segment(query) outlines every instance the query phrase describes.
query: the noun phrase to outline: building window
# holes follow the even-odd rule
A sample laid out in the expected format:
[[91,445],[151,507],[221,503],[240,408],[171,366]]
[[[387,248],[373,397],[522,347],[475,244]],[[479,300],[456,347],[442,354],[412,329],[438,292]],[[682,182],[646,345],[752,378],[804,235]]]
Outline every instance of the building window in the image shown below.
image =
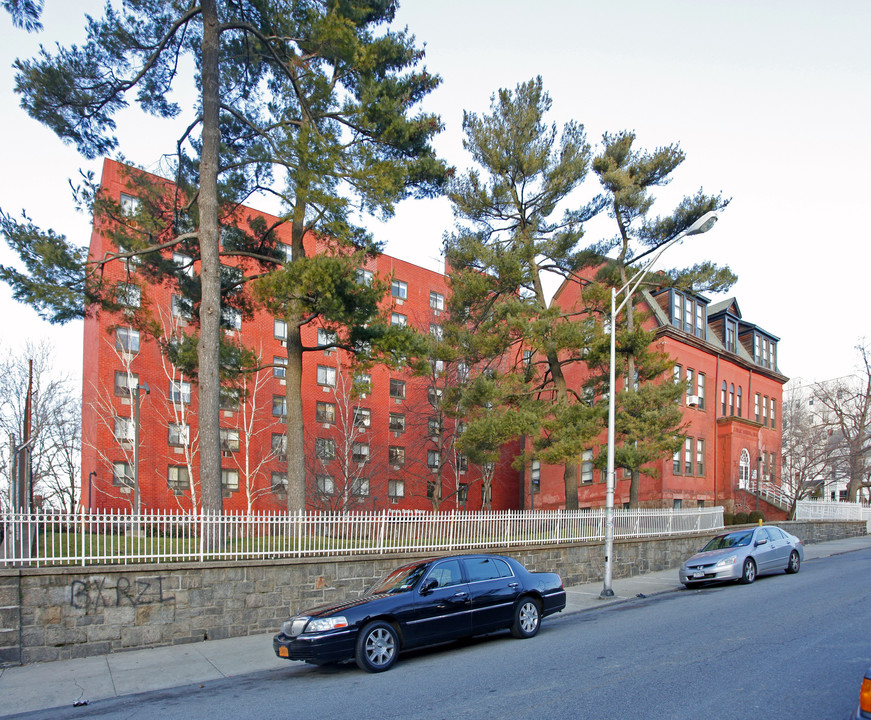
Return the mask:
[[273,396],[272,403],[272,415],[276,417],[285,418],[287,413],[286,408],[286,397],[282,395],[283,396]]
[[193,278],[194,276],[194,271],[193,260],[191,257],[178,253],[173,253],[172,260],[177,272],[188,277]]
[[705,326],[705,305],[697,301],[695,311],[695,335],[703,339],[706,339]]
[[692,438],[686,437],[684,443],[684,474],[688,476],[693,476],[693,442]]
[[468,457],[461,453],[457,453],[456,459],[457,471],[464,472],[468,470]]
[[541,464],[539,460],[533,460],[530,464],[530,493],[536,494],[540,492]]
[[739,489],[746,489],[749,487],[750,471],[750,455],[746,448],[742,449],[739,461]]
[[388,460],[390,465],[395,466],[399,466],[405,464],[405,447],[390,446],[388,452]]
[[737,353],[737,323],[727,318],[725,320],[725,344],[727,352]]
[[274,356],[273,361],[273,377],[278,378],[286,378],[287,357],[278,356]]
[[352,461],[359,464],[368,462],[370,454],[369,444],[356,442],[352,446]]
[[238,471],[233,469],[222,469],[221,474],[222,490],[229,492],[234,492],[239,490],[239,478]]
[[179,404],[189,404],[191,399],[191,387],[189,382],[185,381],[177,381],[171,380],[169,388],[169,398],[172,403]]
[[762,403],[762,411],[763,415],[762,420],[762,424],[767,427],[769,425],[768,416],[769,400],[768,396],[764,396]]
[[334,478],[328,475],[316,475],[316,488],[318,493],[324,495],[331,495],[335,493]]
[[394,379],[390,379],[389,394],[391,398],[397,399],[401,399],[405,398],[406,392],[406,385],[405,381]]
[[683,307],[684,297],[679,293],[674,293],[673,300],[673,316],[672,321],[674,326],[680,329],[683,329]]
[[364,497],[369,495],[369,480],[364,478],[357,478],[352,480],[351,487],[351,494],[355,496]]
[[445,300],[444,295],[434,291],[430,291],[430,305],[431,309],[437,312],[440,312],[444,310],[444,304]]
[[220,324],[225,330],[240,331],[242,326],[242,313],[236,308],[221,306],[221,319]]
[[772,429],[776,429],[776,399],[771,397],[770,402],[770,426]]
[[336,383],[336,377],[337,373],[336,368],[327,366],[317,365],[317,384],[322,386],[335,387]]
[[581,469],[581,475],[580,479],[582,483],[588,484],[593,482],[593,449],[583,450],[581,460],[582,458]]
[[735,389],[734,384],[730,384],[729,391],[729,415],[734,417],[735,413]]
[[696,440],[696,474],[703,477],[705,474],[705,456],[704,439],[700,438]]
[[279,340],[286,341],[287,337],[287,324],[285,320],[274,319],[274,337]]
[[139,352],[140,346],[140,335],[139,331],[131,328],[120,327],[115,329],[115,348],[121,352],[130,353],[135,353]]
[[316,422],[324,424],[335,424],[335,416],[336,408],[334,404],[325,402],[319,402],[316,403]]
[[188,424],[174,423],[170,423],[168,427],[168,444],[171,446],[183,447],[189,445],[190,431],[190,427]]
[[169,466],[168,469],[167,479],[168,487],[175,492],[181,492],[190,488],[189,471],[186,466]]
[[697,382],[698,407],[701,411],[705,409],[706,376],[704,373],[703,373],[698,373]]
[[242,392],[242,388],[231,388],[221,387],[219,393],[219,404],[221,409],[227,411],[238,411],[240,406]]
[[681,475],[681,452],[679,448],[673,455],[673,466],[672,470],[674,475]]
[[286,449],[286,435],[278,433],[273,433],[271,439],[271,452],[275,459],[282,462],[287,460]]
[[361,374],[355,374],[353,382],[353,392],[358,395],[364,397],[371,392],[372,386],[371,376],[368,374],[359,373]]
[[686,373],[686,387],[687,403],[689,400],[689,396],[694,395],[695,383],[695,371],[691,368],[687,368]]
[[273,492],[286,492],[287,486],[287,474],[282,472],[271,472],[271,488]]
[[371,425],[371,411],[369,408],[355,407],[353,410],[353,426],[357,428],[369,428]]
[[677,498],[673,498],[673,509],[681,509],[682,507],[682,499]]
[[405,432],[406,426],[405,414],[390,413],[389,418],[389,430],[395,433],[401,433]]
[[139,287],[133,284],[127,283],[119,283],[116,287],[116,302],[120,305],[129,308],[136,308],[140,307],[141,297],[141,291]]
[[427,466],[430,468],[438,468],[440,459],[439,451],[431,449],[427,451]]
[[325,460],[332,460],[335,456],[335,444],[334,440],[327,438],[316,438],[315,443],[315,454],[318,459]]
[[438,324],[431,323],[429,327],[430,336],[439,343],[443,340],[443,327]]
[[430,416],[428,419],[428,435],[433,438],[438,437],[441,433],[442,429],[441,422],[440,418],[436,416]]
[[742,417],[742,388],[740,385],[737,387],[736,400],[736,413],[738,417]]
[[131,464],[126,462],[113,462],[113,485],[120,487],[133,487],[133,476]]
[[371,287],[373,283],[373,273],[370,271],[359,267],[356,271],[356,280],[358,284],[366,286]]
[[407,316],[400,313],[395,313],[395,312],[391,314],[391,325],[394,326],[405,327],[407,324]]
[[185,321],[189,321],[192,320],[192,311],[190,301],[176,294],[171,294],[171,313],[172,317]]
[[466,503],[468,499],[468,483],[460,483],[458,487],[457,494],[457,498],[458,502],[462,503]]
[[404,497],[404,481],[392,479],[388,481],[388,497],[395,501]]
[[114,394],[117,396],[124,396],[129,397],[138,385],[138,374],[133,373],[129,373],[125,371],[115,371],[114,376]]
[[724,380],[721,387],[721,415],[725,417],[727,414],[727,384]]
[[404,300],[407,299],[407,285],[405,282],[397,280],[393,280],[391,284],[391,295],[396,298]]
[[220,430],[220,442],[222,451],[227,452],[237,452],[240,447],[240,437],[238,429],[228,428],[221,427]]
[[333,348],[329,346],[335,346],[337,339],[337,335],[335,332],[327,330],[323,328],[319,328],[317,332],[317,342],[319,347],[326,347],[327,351]]
[[114,436],[116,440],[123,442],[133,442],[135,432],[134,423],[132,418],[116,416],[114,419]]
[[442,396],[442,388],[428,387],[428,401],[433,407],[437,407],[440,403]]
[[756,393],[754,399],[754,410],[755,420],[757,423],[761,422],[761,397],[759,393]]

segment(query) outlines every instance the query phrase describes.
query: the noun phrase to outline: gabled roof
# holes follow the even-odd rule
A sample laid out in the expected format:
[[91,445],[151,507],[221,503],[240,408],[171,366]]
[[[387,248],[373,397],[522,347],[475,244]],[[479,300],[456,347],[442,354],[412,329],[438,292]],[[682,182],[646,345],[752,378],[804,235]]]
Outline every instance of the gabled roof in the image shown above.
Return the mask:
[[725,312],[740,319],[742,316],[736,299],[734,297],[712,304],[708,306],[708,317],[716,316]]

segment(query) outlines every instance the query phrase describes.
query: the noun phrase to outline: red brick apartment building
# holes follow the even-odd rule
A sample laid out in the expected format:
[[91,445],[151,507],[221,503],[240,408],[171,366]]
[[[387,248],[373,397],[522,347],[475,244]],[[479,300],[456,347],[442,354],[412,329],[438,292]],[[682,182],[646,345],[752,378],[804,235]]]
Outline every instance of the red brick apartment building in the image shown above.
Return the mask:
[[[785,378],[776,370],[776,337],[743,320],[735,300],[711,305],[705,298],[665,290],[644,296],[660,347],[676,360],[676,372],[690,383],[685,412],[689,425],[684,451],[643,477],[640,496],[643,506],[725,505],[728,510],[752,509],[756,501],[745,490],[758,475],[775,481],[780,467],[779,407]],[[343,350],[305,352],[303,368],[303,404],[306,434],[307,497],[312,508],[364,510],[389,508],[409,510],[430,510],[435,479],[440,478],[441,510],[482,508],[486,499],[481,469],[446,447],[432,427],[431,381],[379,366],[371,368],[367,393],[355,398]],[[134,441],[138,429],[141,508],[190,510],[198,496],[197,385],[166,361],[157,339],[135,330],[127,313],[99,311],[85,321],[82,438],[83,504],[93,509],[131,509],[133,501]],[[283,447],[285,382],[282,367],[265,369],[247,379],[242,400],[229,396],[221,414],[224,509],[281,511],[285,506],[286,460]],[[361,282],[370,274],[390,281],[389,312],[393,321],[437,333],[448,290],[446,276],[382,254],[359,271]],[[522,472],[510,467],[520,445],[506,445],[492,481],[491,509],[564,508],[562,469],[532,463]],[[135,262],[108,264],[104,277],[118,282],[119,294],[136,307],[149,307],[164,341],[188,327],[171,286],[150,284],[137,275]],[[228,337],[256,350],[264,363],[280,363],[284,354],[282,323],[260,309],[249,316],[230,317]],[[580,507],[604,506],[604,475],[591,467],[592,447],[579,466]],[[106,159],[100,187],[123,205],[135,203],[124,166]],[[90,241],[91,258],[118,251],[96,223]],[[616,504],[628,501],[628,481],[618,472]],[[323,328],[304,328],[303,344],[316,347]],[[577,286],[565,285],[554,302],[576,302]],[[251,215],[274,221],[268,214],[245,209]],[[314,240],[307,239],[307,253],[318,251]],[[290,245],[289,226],[278,232]],[[139,387],[138,421],[134,390]]]

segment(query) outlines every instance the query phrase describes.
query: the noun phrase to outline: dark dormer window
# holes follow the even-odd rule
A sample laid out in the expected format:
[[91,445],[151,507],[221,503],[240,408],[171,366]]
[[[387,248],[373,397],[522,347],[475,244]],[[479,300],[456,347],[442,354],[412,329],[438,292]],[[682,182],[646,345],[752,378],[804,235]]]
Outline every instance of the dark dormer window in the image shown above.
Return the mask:
[[673,326],[689,334],[706,339],[706,303],[701,299],[692,297],[678,291],[671,290],[671,322]]
[[728,352],[737,353],[737,322],[727,317],[725,320],[725,347]]
[[776,342],[770,338],[757,332],[754,335],[754,361],[758,364],[764,367],[772,370],[776,369]]

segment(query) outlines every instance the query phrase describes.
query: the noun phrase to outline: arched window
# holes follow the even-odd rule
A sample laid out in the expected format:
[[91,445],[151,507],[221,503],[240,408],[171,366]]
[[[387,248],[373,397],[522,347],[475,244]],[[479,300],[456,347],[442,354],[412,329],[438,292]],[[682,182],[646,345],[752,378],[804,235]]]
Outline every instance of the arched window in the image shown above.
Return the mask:
[[729,415],[734,417],[735,413],[735,389],[734,384],[731,384],[729,394]]
[[739,385],[737,389],[736,412],[737,416],[742,418],[742,387]]
[[726,417],[727,413],[727,384],[725,379],[722,384],[721,391],[721,415]]
[[739,489],[748,489],[750,477],[750,456],[747,449],[742,449],[739,462]]

